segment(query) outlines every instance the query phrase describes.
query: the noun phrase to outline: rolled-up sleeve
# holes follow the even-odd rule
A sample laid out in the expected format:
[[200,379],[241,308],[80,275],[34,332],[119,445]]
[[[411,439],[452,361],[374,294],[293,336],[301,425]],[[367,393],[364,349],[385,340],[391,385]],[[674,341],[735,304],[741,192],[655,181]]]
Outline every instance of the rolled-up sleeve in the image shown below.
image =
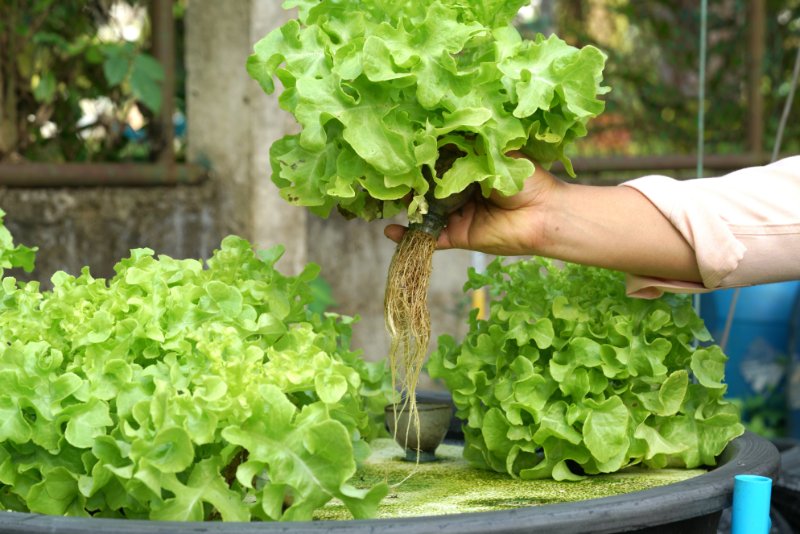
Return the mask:
[[676,228],[694,250],[703,284],[636,276],[628,276],[628,295],[653,299],[665,292],[701,292],[722,288],[800,279],[800,156],[793,156],[766,166],[746,168],[721,177],[680,181],[664,176],[653,175],[626,182],[621,186],[634,188],[647,197]]

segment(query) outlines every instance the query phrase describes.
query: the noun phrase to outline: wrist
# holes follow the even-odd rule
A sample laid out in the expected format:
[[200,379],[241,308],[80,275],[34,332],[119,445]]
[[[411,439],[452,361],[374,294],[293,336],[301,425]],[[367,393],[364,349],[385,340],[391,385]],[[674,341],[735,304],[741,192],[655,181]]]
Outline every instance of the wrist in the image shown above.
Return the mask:
[[532,230],[528,246],[530,254],[550,257],[554,257],[563,239],[563,231],[569,222],[569,217],[567,213],[569,206],[568,198],[571,193],[570,189],[572,185],[550,176],[549,180],[541,182],[543,186],[536,196],[535,203],[531,207]]

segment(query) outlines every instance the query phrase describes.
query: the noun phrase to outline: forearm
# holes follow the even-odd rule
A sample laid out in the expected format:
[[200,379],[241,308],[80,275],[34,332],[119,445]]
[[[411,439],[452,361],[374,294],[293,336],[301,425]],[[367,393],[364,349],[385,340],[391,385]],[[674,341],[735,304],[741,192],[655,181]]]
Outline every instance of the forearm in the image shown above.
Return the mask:
[[701,281],[694,251],[680,233],[646,197],[634,189],[622,187],[602,187],[560,183],[550,193],[542,217],[542,232],[535,245],[535,253],[568,261],[613,269],[637,275],[695,282]]

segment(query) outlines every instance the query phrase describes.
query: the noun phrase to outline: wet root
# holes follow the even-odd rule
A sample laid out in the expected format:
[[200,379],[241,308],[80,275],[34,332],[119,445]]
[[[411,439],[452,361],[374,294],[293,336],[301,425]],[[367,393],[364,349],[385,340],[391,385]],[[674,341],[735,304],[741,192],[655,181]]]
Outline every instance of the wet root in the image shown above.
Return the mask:
[[416,431],[419,444],[419,417],[416,405],[416,389],[431,337],[430,318],[427,302],[427,296],[432,268],[432,259],[436,246],[436,238],[430,232],[413,228],[408,230],[399,244],[392,259],[389,269],[384,302],[386,326],[391,338],[389,354],[393,390],[401,392],[401,408],[395,410],[395,435],[398,431],[398,414],[407,411],[409,415],[405,442],[408,443],[408,434],[412,425]]

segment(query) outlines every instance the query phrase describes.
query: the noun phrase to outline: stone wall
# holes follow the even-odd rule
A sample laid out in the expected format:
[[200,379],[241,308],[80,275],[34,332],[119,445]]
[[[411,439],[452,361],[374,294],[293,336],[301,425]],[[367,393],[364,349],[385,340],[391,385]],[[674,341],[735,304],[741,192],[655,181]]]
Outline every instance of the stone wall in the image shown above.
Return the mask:
[[[375,221],[368,223],[358,220],[347,220],[335,214],[325,220],[313,216],[309,218],[306,244],[308,259],[322,266],[322,275],[331,286],[337,305],[334,311],[350,315],[360,315],[361,321],[354,326],[353,346],[364,349],[367,359],[378,360],[387,355],[389,339],[384,326],[383,299],[387,270],[396,245],[384,237],[383,231],[386,221]],[[433,342],[440,334],[449,333],[458,339],[466,332],[466,320],[470,307],[462,290],[470,258],[469,253],[462,251],[437,251],[434,256],[433,271],[429,296]],[[422,381],[423,387],[432,387],[427,381]]]
[[23,277],[47,283],[53,272],[60,270],[76,275],[83,266],[89,266],[96,277],[113,276],[113,264],[127,256],[131,248],[147,247],[174,257],[207,257],[219,243],[223,231],[218,218],[215,204],[216,188],[213,182],[199,186],[120,188],[97,187],[77,188],[0,188],[0,206],[6,213],[5,222],[17,242],[30,246],[39,246],[34,274]]

